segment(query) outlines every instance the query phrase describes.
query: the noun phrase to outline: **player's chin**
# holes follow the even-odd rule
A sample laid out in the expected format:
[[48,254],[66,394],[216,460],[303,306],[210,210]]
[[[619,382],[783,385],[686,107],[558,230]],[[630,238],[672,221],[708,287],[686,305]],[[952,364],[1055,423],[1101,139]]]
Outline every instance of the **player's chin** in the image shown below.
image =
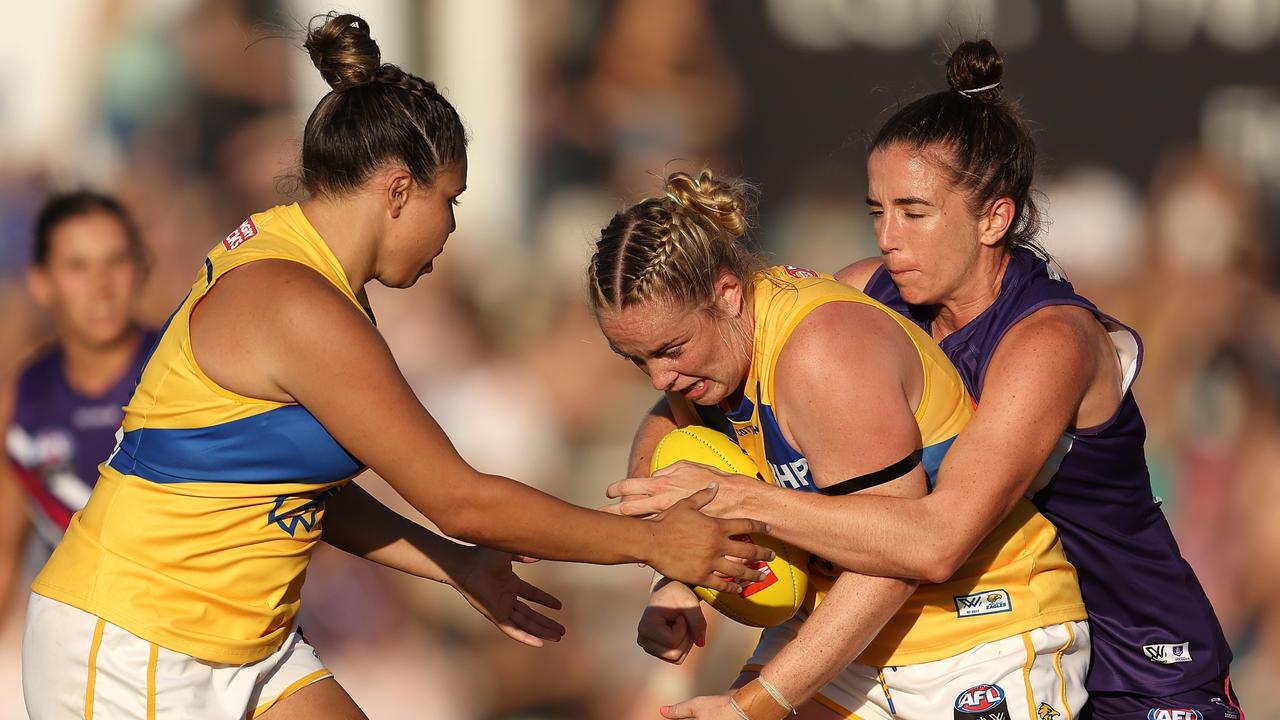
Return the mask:
[[403,276],[397,277],[379,277],[379,281],[386,287],[397,289],[406,289],[412,287],[424,276],[428,274],[432,271],[432,264],[428,263],[427,265]]

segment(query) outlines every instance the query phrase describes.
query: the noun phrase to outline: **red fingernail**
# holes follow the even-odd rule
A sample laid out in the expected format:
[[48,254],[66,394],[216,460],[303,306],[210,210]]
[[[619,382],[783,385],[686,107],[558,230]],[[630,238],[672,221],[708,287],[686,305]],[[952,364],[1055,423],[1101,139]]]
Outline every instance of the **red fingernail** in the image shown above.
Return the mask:
[[664,715],[664,716],[669,712],[670,708],[670,706],[662,706],[660,709],[660,714]]

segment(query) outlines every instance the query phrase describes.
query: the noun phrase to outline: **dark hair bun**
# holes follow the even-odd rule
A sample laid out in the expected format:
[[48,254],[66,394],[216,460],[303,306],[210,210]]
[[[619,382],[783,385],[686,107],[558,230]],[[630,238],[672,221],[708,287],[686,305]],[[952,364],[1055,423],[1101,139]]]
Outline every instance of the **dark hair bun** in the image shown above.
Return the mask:
[[988,39],[974,41],[964,41],[952,53],[948,61],[946,71],[948,83],[953,90],[964,93],[968,96],[986,99],[993,99],[999,96],[1001,88],[997,87],[975,93],[971,91],[979,88],[983,88],[1000,83],[1004,70],[1004,60],[1000,53]]
[[[370,35],[370,30],[366,21],[356,15],[332,12],[313,17],[304,45],[314,65],[318,68],[322,76],[336,93],[373,82],[377,75],[381,62],[379,48]],[[324,22],[317,27],[315,23],[323,18]]]

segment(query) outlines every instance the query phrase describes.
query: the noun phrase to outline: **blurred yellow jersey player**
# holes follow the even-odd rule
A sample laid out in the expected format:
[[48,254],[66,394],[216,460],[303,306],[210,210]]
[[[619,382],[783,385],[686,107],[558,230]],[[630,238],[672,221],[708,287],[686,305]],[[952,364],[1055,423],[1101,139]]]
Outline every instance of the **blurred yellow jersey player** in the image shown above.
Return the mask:
[[[274,258],[301,263],[324,276],[356,305],[368,308],[349,286],[339,264],[294,204],[251,216],[209,255],[190,293],[166,325],[126,409],[118,445],[102,468],[97,490],[83,511],[74,517],[66,537],[32,587],[38,594],[73,605],[167,648],[219,663],[240,664],[259,660],[275,651],[291,628],[309,555],[319,538],[325,495],[363,469],[304,407],[237,395],[212,382],[193,359],[188,329],[191,312],[221,275],[249,262]],[[147,608],[152,621],[136,617],[138,608]]]

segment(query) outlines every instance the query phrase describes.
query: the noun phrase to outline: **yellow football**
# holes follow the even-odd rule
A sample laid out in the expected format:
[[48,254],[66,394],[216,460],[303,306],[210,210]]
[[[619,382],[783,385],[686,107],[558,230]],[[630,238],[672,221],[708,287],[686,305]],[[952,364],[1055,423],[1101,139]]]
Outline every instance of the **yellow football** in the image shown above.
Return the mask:
[[[780,624],[793,616],[802,605],[808,588],[807,566],[810,554],[769,536],[752,535],[737,537],[770,548],[776,553],[775,559],[768,562],[752,562],[752,567],[766,570],[765,578],[754,582],[739,581],[742,594],[723,593],[700,587],[694,589],[700,597],[725,616],[740,623],[757,627],[769,627]],[[689,426],[674,430],[666,435],[655,448],[651,463],[652,472],[682,460],[699,463],[723,471],[759,478],[757,466],[739,446],[722,433],[706,427]]]

